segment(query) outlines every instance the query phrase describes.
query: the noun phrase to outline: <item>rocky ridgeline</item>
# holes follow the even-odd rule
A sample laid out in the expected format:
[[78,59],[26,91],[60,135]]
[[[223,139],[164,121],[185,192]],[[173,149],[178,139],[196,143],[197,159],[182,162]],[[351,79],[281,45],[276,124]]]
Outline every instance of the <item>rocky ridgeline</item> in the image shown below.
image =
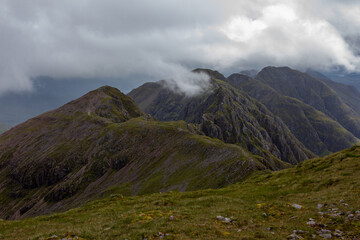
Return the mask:
[[314,229],[314,231],[294,230],[292,234],[287,238],[291,240],[304,239],[314,238],[312,239],[346,239],[359,240],[360,236],[357,236],[349,230],[360,226],[360,210],[356,210],[353,208],[343,200],[340,200],[340,203],[325,204],[319,203],[317,205],[318,212],[316,217],[310,218],[306,224],[307,225]]

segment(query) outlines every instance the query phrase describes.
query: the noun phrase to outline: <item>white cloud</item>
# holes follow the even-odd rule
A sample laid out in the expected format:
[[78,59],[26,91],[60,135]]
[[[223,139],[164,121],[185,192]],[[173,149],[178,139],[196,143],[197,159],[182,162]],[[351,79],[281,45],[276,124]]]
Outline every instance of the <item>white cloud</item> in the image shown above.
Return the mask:
[[291,0],[253,0],[241,1],[229,0],[219,1],[215,0],[179,1],[174,0],[138,1],[116,0],[84,0],[74,1],[36,0],[32,1],[14,0],[0,0],[0,93],[11,90],[31,90],[30,76],[45,75],[56,77],[125,77],[134,74],[148,75],[160,79],[175,79],[178,85],[187,92],[196,92],[199,84],[187,72],[193,68],[202,67],[214,68],[220,71],[236,71],[245,68],[259,68],[269,65],[288,65],[295,68],[313,68],[326,69],[340,65],[345,67],[350,71],[360,71],[359,57],[353,53],[354,49],[359,49],[357,40],[351,40],[351,46],[344,39],[357,33],[359,22],[358,13],[360,5],[357,1]]
[[287,65],[297,68],[313,68],[328,69],[335,65],[341,65],[352,71],[359,70],[360,67],[359,60],[350,50],[348,45],[340,34],[330,23],[325,20],[314,17],[305,18],[296,13],[294,6],[290,5],[277,4],[264,7],[256,19],[250,19],[243,16],[234,17],[229,23],[225,23],[222,30],[228,38],[236,42],[240,42],[236,46],[238,54],[243,55],[237,59],[239,65],[244,64],[244,67],[260,67],[268,65]]
[[265,22],[258,20],[253,20],[243,16],[236,16],[238,17],[234,17],[227,23],[221,29],[231,40],[241,42],[245,42],[253,39],[259,35],[267,26]]

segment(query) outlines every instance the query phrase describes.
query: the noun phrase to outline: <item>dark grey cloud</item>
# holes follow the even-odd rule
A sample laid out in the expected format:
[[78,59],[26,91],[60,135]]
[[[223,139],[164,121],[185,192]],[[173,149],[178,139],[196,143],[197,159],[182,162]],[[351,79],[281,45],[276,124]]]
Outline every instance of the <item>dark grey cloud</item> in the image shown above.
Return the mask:
[[267,65],[287,65],[297,68],[329,69],[333,66],[342,66],[350,71],[360,71],[359,57],[356,53],[359,42],[353,40],[360,25],[360,4],[356,1],[294,0],[251,0],[244,1],[226,0],[222,1],[212,0],[183,1],[167,0],[144,0],[140,1],[120,0],[81,0],[77,1],[69,0],[56,1],[52,0],[0,0],[0,94],[7,91],[31,90],[31,78],[40,75],[63,78],[74,77],[92,78],[97,77],[129,79],[135,74],[148,76],[155,79],[163,79],[172,78],[179,88],[194,95],[206,82],[208,77],[189,73],[192,68],[201,67],[215,68],[221,71],[240,70],[247,68],[260,68]]

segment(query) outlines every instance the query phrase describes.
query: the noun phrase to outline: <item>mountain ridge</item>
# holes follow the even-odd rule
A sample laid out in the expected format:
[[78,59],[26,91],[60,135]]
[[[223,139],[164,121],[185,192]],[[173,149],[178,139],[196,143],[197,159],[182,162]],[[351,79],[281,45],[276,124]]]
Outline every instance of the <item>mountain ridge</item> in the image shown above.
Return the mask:
[[360,120],[359,113],[357,113],[342,101],[342,99],[337,95],[335,91],[328,86],[321,80],[315,78],[305,73],[286,67],[266,67],[257,74],[256,78],[264,83],[269,85],[283,95],[296,98],[324,113],[336,121],[337,121],[346,129],[352,133],[357,137],[360,137]]
[[[127,94],[132,97],[142,109],[145,112],[153,116],[160,121],[177,120],[184,120],[190,123],[198,124],[201,130],[208,136],[215,137],[230,143],[237,143],[244,147],[253,153],[271,159],[275,157],[287,162],[294,163],[315,156],[300,143],[290,132],[282,121],[273,115],[260,103],[232,87],[223,80],[217,79],[218,73],[208,69],[202,70],[211,77],[211,81],[212,87],[206,92],[200,95],[192,97],[188,97],[174,92],[166,88],[159,83],[151,83],[145,84]],[[262,148],[271,153],[262,152],[255,146]],[[222,75],[219,77],[225,80],[226,78]]]
[[[331,152],[335,152],[353,145],[360,141],[351,133],[345,129],[337,122],[311,106],[295,98],[282,95],[268,85],[256,79],[245,78],[241,75],[233,75],[229,76],[228,80],[231,85],[242,90],[261,102],[275,115],[281,118],[298,139],[308,148],[317,154],[322,155]],[[242,80],[238,81],[240,77]]]
[[60,211],[79,206],[90,200],[98,198],[113,188],[126,195],[143,194],[177,189],[182,191],[206,188],[218,188],[242,180],[256,169],[278,169],[287,167],[287,164],[275,159],[271,162],[251,154],[239,146],[224,143],[218,140],[197,134],[197,129],[193,125],[182,122],[158,122],[138,108],[133,100],[114,88],[106,86],[93,91],[57,109],[45,113],[29,120],[0,135],[0,214],[1,218],[16,219]]

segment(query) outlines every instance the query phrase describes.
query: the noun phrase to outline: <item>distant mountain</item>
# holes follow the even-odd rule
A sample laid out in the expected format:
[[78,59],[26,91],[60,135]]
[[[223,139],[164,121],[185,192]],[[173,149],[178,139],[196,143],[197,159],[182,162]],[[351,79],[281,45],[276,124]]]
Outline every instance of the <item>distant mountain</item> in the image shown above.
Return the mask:
[[337,82],[354,86],[360,91],[360,73],[349,73],[351,74],[345,73],[328,72],[324,74],[330,79],[336,82]]
[[351,133],[345,129],[337,122],[318,110],[307,104],[302,102],[298,99],[286,96],[279,93],[268,85],[258,80],[239,74],[234,74],[228,77],[228,82],[233,86],[244,91],[254,98],[258,100],[262,103],[275,115],[281,118],[295,136],[309,149],[315,153],[321,155],[341,150],[345,148],[350,147],[359,142],[359,140]]
[[193,97],[189,97],[182,94],[171,91],[162,82],[154,83],[147,83],[129,93],[143,111],[153,116],[160,121],[181,120],[198,125],[200,130],[208,136],[217,138],[228,143],[235,143],[247,149],[252,153],[263,157],[271,162],[275,159],[279,159],[291,163],[296,163],[315,156],[315,155],[303,146],[280,119],[276,117],[263,105],[256,100],[250,97],[228,84],[225,77],[218,72],[206,69],[197,69],[196,72],[206,72],[211,78],[211,88],[204,93]]
[[[274,158],[272,162],[251,154],[239,146],[224,143],[218,140],[197,134],[197,126],[183,122],[158,122],[148,115],[144,114],[136,105],[133,100],[116,89],[106,86],[90,92],[82,97],[54,110],[35,117],[13,128],[0,136],[0,218],[16,219],[70,209],[113,190],[128,195],[174,190],[190,190],[206,188],[217,188],[242,180],[256,169],[280,169],[289,165]],[[272,121],[270,118],[263,121]]]
[[291,69],[287,67],[265,67],[256,77],[256,79],[270,86],[279,93],[286,96],[295,98],[309,105],[322,112],[339,123],[356,137],[360,137],[360,114],[346,104],[344,100],[330,87],[322,80],[313,77],[305,73]]

